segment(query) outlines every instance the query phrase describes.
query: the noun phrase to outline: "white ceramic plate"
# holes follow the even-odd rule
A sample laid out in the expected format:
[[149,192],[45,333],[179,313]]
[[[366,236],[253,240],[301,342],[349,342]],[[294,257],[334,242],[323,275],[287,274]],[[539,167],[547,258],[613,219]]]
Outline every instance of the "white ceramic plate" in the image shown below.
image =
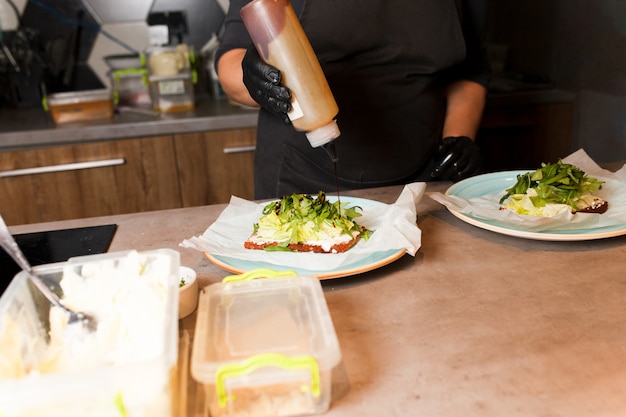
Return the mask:
[[[619,224],[610,226],[593,228],[586,228],[558,231],[529,231],[501,222],[479,218],[447,208],[453,215],[465,222],[481,228],[502,234],[517,237],[537,240],[560,241],[575,241],[599,239],[626,235],[626,224]],[[498,194],[512,186],[517,180],[517,175],[523,174],[527,171],[510,171],[491,173],[468,178],[453,185],[446,191],[446,195],[457,196],[464,199],[469,199],[491,194]]]
[[[327,279],[344,277],[362,273],[376,269],[391,263],[403,256],[407,251],[403,248],[384,251],[375,251],[365,254],[350,264],[335,269],[327,270],[311,270],[270,263],[251,261],[223,255],[216,255],[205,252],[204,254],[207,259],[216,265],[230,272],[237,274],[243,273],[253,269],[262,268],[267,268],[277,270],[292,270],[301,275],[310,275],[315,276],[320,279]],[[387,205],[383,203],[371,200],[353,197],[349,197],[350,206],[361,206],[365,211],[368,206],[381,205]],[[329,200],[334,201],[337,197],[328,196]],[[329,256],[329,254],[316,254],[313,256]]]

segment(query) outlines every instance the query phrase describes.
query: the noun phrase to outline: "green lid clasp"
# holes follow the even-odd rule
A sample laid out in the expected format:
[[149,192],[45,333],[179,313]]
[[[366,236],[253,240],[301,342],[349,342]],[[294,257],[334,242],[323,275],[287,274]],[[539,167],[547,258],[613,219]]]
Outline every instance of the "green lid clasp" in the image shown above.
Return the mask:
[[295,276],[298,274],[292,270],[288,270],[278,271],[266,268],[257,268],[259,269],[254,269],[241,274],[235,275],[230,275],[223,278],[222,282],[225,283],[233,282],[246,281],[253,280],[259,278],[270,278],[286,276]]
[[265,353],[252,356],[241,362],[226,364],[219,367],[216,372],[216,388],[218,400],[218,405],[223,408],[231,401],[235,400],[234,396],[229,396],[226,390],[225,380],[229,378],[237,377],[249,374],[258,369],[264,367],[274,366],[289,370],[309,369],[311,375],[310,386],[304,385],[301,388],[302,392],[310,392],[315,397],[320,397],[320,378],[319,365],[316,359],[310,355],[290,356],[274,353]]

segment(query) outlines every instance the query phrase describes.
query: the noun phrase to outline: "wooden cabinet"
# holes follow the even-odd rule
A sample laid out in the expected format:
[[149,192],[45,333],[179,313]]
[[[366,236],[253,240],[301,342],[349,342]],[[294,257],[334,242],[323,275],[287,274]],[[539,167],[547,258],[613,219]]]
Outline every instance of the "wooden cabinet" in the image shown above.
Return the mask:
[[247,199],[253,199],[254,195],[253,164],[256,135],[256,128],[250,128],[175,135],[175,144],[182,201],[184,207],[221,203],[227,203],[232,195]]
[[7,224],[12,225],[52,221],[221,203],[227,203],[232,195],[248,199],[253,199],[253,164],[256,129],[252,128],[96,142],[0,152],[0,212]]
[[99,142],[4,152],[0,152],[0,212],[8,225],[60,220],[180,207],[180,187],[178,182],[173,140],[171,136]]

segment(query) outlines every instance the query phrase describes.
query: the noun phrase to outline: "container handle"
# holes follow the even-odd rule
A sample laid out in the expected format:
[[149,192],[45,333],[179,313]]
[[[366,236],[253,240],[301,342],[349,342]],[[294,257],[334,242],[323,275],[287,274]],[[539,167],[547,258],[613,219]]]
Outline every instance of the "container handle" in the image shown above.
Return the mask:
[[300,389],[304,392],[309,391],[315,397],[320,397],[320,374],[318,361],[311,355],[290,356],[274,353],[265,353],[252,356],[241,362],[225,364],[219,367],[216,372],[216,388],[219,407],[224,408],[230,400],[234,402],[235,398],[229,396],[226,390],[225,379],[229,378],[247,375],[260,368],[272,366],[291,370],[306,369],[310,370],[311,376],[310,386],[303,385]]
[[257,268],[259,269],[254,269],[241,274],[235,275],[230,275],[223,278],[222,283],[245,281],[253,280],[259,278],[270,278],[284,276],[295,276],[298,274],[292,270],[288,270],[278,271],[270,269],[264,268]]

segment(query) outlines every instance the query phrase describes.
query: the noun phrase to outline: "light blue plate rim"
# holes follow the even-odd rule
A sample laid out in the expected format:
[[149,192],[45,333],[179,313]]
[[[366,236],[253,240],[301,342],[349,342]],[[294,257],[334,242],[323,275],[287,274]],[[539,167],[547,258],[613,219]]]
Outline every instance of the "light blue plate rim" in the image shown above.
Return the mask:
[[[619,236],[626,234],[626,224],[619,224],[610,226],[556,231],[531,231],[493,220],[483,219],[448,208],[451,213],[461,220],[480,228],[502,234],[517,237],[537,240],[564,241],[594,240]],[[468,178],[450,186],[445,194],[466,199],[480,197],[486,195],[502,193],[517,181],[517,176],[529,172],[528,170],[518,170],[514,171],[505,171],[483,174]]]

